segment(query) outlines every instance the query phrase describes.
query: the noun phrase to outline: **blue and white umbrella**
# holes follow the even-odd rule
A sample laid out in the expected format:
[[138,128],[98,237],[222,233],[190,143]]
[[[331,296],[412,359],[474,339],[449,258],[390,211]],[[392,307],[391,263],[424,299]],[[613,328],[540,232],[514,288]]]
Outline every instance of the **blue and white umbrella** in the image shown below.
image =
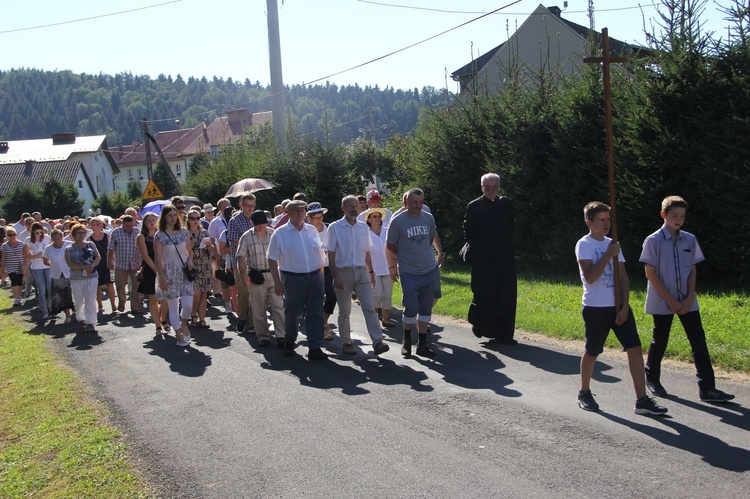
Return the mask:
[[141,210],[140,215],[143,216],[148,213],[154,213],[159,216],[162,210],[163,206],[170,204],[170,200],[155,200],[157,201],[152,201],[146,204]]

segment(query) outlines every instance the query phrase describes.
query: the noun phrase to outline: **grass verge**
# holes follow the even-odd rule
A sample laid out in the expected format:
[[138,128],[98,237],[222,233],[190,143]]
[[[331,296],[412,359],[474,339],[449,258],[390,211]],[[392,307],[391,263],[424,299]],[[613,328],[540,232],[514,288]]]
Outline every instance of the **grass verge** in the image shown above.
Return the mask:
[[93,497],[148,497],[152,494],[127,461],[125,445],[120,434],[106,425],[107,411],[102,405],[94,401],[82,383],[71,370],[61,365],[50,352],[44,335],[28,334],[28,324],[12,314],[11,302],[2,291],[0,298],[0,399],[0,496],[10,498],[31,496],[64,498]]
[[[521,273],[519,277],[516,327],[526,331],[533,332],[560,339],[583,342],[583,323],[580,312],[582,288],[581,281]],[[750,297],[747,293],[721,290],[704,292],[699,283],[698,298],[707,341],[714,365],[724,370],[750,373]],[[441,277],[443,298],[436,304],[435,313],[465,319],[472,298],[469,269],[463,266],[449,265],[442,270]],[[645,282],[633,280],[630,301],[645,351],[651,339],[652,318],[644,313],[645,293]],[[692,362],[690,347],[679,320],[675,317],[666,357],[681,361]],[[620,347],[614,335],[609,335],[607,346]],[[394,303],[400,300],[400,289],[394,289]]]

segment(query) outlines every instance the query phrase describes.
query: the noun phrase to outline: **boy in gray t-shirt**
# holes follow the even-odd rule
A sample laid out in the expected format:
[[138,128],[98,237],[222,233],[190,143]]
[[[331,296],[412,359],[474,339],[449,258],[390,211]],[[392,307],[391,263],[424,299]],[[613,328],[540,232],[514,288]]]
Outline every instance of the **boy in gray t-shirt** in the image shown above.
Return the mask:
[[[435,353],[427,344],[427,328],[431,319],[431,314],[435,292],[435,275],[437,268],[443,264],[443,256],[433,217],[422,211],[424,195],[419,188],[411,188],[404,196],[405,211],[392,219],[386,235],[387,250],[386,254],[391,278],[396,281],[401,277],[403,312],[404,339],[402,347],[402,355],[407,358],[411,356],[412,337],[411,330],[417,323],[418,337],[417,356],[434,357]],[[436,262],[433,245],[439,254]]]

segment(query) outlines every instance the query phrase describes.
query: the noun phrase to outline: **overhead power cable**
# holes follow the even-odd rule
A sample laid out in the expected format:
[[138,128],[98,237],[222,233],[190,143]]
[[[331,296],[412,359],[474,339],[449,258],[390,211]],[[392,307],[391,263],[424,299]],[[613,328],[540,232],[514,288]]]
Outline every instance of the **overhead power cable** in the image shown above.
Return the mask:
[[181,2],[183,0],[171,0],[162,3],[116,12],[94,16],[70,20],[47,24],[0,31],[0,34],[4,34],[25,31],[39,29],[56,26],[81,22],[108,17],[145,10],[162,6]]

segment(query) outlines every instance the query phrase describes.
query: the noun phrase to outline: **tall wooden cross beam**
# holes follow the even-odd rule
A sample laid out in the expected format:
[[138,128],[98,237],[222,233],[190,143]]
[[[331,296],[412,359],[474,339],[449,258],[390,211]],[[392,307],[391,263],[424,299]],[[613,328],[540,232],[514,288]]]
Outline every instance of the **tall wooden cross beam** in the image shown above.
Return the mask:
[[[623,57],[611,57],[609,43],[608,28],[602,28],[602,57],[587,57],[583,59],[584,63],[601,64],[603,69],[604,98],[605,112],[605,126],[608,163],[608,170],[611,214],[611,233],[613,241],[618,241],[617,228],[617,219],[614,158],[611,93],[610,74],[610,63],[624,63],[627,59]],[[615,304],[617,311],[622,307],[619,284],[619,269],[618,256],[614,256]]]

